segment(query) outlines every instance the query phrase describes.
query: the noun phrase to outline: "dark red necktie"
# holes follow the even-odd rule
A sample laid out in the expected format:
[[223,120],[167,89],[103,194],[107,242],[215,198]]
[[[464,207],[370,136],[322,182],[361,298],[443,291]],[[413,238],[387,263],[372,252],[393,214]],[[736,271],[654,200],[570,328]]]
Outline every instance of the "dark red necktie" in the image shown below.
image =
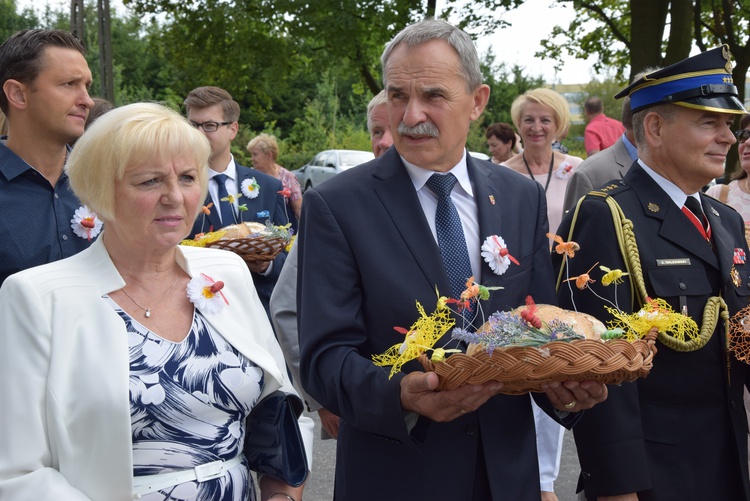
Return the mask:
[[707,241],[710,241],[711,235],[711,228],[702,210],[700,202],[694,197],[688,196],[684,206],[682,207],[682,211],[690,220],[696,228]]

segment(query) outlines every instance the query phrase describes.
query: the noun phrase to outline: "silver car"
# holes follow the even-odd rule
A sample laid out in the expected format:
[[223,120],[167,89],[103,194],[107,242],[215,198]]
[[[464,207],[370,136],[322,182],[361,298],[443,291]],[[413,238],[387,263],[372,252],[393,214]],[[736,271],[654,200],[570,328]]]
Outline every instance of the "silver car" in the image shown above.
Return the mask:
[[327,150],[317,154],[310,162],[294,172],[303,190],[315,187],[329,179],[339,172],[356,166],[374,159],[374,154],[368,151],[350,150]]

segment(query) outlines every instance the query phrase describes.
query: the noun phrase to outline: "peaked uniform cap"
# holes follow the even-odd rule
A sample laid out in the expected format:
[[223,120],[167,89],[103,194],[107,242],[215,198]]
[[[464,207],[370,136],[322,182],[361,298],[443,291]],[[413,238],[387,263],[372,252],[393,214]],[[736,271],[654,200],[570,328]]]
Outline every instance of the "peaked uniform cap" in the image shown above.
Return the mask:
[[695,109],[734,114],[743,114],[748,113],[739,99],[737,89],[733,83],[731,54],[726,44],[650,73],[637,80],[616,95],[618,99],[630,95],[632,111],[636,112],[649,107],[661,104],[672,104]]

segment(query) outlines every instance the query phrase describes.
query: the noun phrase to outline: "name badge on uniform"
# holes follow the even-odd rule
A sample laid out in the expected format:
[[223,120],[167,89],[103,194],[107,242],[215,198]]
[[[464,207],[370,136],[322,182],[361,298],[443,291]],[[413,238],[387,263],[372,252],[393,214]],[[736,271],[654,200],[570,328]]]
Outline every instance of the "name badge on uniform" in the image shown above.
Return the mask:
[[690,266],[691,264],[690,258],[673,258],[671,259],[657,259],[656,262],[657,266],[661,267],[664,266]]

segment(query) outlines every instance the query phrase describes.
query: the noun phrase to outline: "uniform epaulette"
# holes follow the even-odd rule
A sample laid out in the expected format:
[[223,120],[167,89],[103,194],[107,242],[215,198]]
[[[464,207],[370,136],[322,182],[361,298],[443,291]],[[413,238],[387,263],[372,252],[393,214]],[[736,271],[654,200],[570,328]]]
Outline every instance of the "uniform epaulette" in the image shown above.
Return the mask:
[[609,196],[613,196],[618,193],[628,188],[628,185],[624,181],[620,180],[618,181],[613,181],[601,188],[597,190],[593,190],[588,193],[585,197],[592,197],[605,198]]

